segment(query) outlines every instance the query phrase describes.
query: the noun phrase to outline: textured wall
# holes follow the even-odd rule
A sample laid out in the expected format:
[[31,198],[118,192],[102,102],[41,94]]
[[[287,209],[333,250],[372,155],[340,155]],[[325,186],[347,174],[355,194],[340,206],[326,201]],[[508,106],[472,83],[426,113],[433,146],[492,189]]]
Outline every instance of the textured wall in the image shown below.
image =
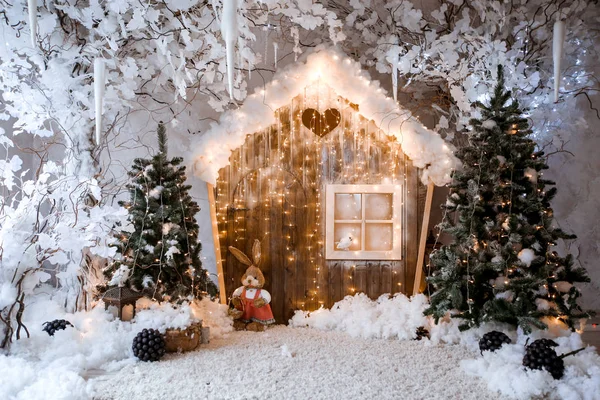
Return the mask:
[[[600,158],[598,154],[600,150],[600,120],[592,109],[585,112],[585,120],[590,127],[573,131],[565,147],[572,155],[565,152],[551,155],[549,161],[550,169],[544,173],[545,177],[556,181],[558,192],[553,202],[556,222],[561,228],[578,236],[576,240],[571,243],[569,249],[582,265],[587,269],[592,282],[583,287],[583,304],[592,309],[600,310]],[[577,105],[583,109],[589,109],[587,100],[581,98]],[[600,96],[595,96],[596,107],[600,104]]]

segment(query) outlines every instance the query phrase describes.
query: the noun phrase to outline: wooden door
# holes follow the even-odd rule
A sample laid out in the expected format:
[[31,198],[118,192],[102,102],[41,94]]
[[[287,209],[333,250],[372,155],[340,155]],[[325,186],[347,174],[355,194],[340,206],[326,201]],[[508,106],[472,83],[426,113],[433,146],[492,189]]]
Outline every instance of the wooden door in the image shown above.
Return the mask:
[[[235,246],[249,255],[255,238],[261,241],[262,258],[259,266],[265,277],[265,289],[272,295],[271,306],[277,323],[287,323],[296,309],[302,308],[303,299],[308,298],[306,269],[310,256],[303,233],[307,231],[307,217],[306,213],[307,195],[301,181],[289,172],[277,167],[268,167],[255,170],[243,177],[233,189],[227,219],[226,249],[230,246]],[[241,285],[240,281],[246,267],[239,263],[228,250],[226,256],[226,287],[228,298],[234,290]]]

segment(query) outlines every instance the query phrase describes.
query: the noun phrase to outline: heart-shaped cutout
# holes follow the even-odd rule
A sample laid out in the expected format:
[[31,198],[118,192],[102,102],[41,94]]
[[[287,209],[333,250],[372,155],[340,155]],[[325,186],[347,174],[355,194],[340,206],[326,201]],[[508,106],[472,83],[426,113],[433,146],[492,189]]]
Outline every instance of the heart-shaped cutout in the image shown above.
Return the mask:
[[335,108],[326,109],[322,115],[317,109],[309,108],[302,113],[302,123],[309,129],[318,136],[323,137],[337,127],[341,119],[341,113]]

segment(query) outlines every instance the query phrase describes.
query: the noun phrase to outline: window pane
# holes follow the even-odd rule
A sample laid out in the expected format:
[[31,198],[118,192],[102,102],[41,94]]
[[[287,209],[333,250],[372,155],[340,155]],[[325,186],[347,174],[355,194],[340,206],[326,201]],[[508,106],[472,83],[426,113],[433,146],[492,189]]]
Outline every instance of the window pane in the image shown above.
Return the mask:
[[389,223],[367,223],[365,226],[365,251],[387,251],[392,250],[393,244],[393,224]]
[[391,220],[393,216],[393,195],[390,193],[375,193],[371,194],[365,194],[365,218],[368,220]]
[[360,223],[334,223],[334,250],[339,251],[343,251],[347,250],[352,251],[356,251],[361,250],[361,231],[362,227]]
[[337,220],[362,220],[361,201],[361,194],[355,194],[335,193],[335,207],[334,218]]

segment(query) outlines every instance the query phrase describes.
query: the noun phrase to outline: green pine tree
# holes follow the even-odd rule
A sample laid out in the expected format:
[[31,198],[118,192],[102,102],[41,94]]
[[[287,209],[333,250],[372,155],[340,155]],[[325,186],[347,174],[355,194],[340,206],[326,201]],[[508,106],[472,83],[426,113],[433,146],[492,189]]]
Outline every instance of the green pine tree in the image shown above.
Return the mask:
[[511,93],[504,89],[503,69],[499,67],[497,84],[488,106],[478,102],[473,105],[481,110],[481,118],[470,121],[473,131],[469,137],[469,144],[458,151],[456,156],[463,162],[463,169],[455,172],[446,205],[446,216],[440,228],[454,237],[453,242],[430,255],[432,272],[428,280],[435,290],[430,299],[430,306],[424,313],[434,316],[436,322],[448,312],[464,320],[461,329],[467,329],[488,321],[504,322],[520,327],[526,332],[530,332],[532,327],[547,328],[542,317],[556,317],[573,329],[577,319],[590,316],[576,303],[581,294],[574,282],[590,282],[584,269],[575,266],[571,255],[561,257],[553,248],[559,239],[567,240],[576,238],[555,227],[550,203],[556,192],[553,182],[542,178],[542,170],[548,169],[541,151],[536,151],[536,143],[529,137],[532,132],[516,100],[511,100]]
[[185,185],[185,166],[181,166],[183,159],[179,157],[167,160],[167,139],[164,125],[158,124],[159,152],[150,159],[135,159],[132,169],[128,174],[133,180],[127,187],[130,193],[130,201],[119,203],[129,210],[130,218],[134,228],[133,232],[120,232],[119,237],[120,243],[119,252],[120,256],[103,272],[111,285],[126,283],[135,290],[141,290],[157,300],[181,301],[190,296],[199,297],[205,292],[212,296],[216,296],[217,288],[203,268],[200,258],[201,245],[198,241],[198,225],[194,217],[200,210],[198,204],[192,200],[188,192],[192,186]]

